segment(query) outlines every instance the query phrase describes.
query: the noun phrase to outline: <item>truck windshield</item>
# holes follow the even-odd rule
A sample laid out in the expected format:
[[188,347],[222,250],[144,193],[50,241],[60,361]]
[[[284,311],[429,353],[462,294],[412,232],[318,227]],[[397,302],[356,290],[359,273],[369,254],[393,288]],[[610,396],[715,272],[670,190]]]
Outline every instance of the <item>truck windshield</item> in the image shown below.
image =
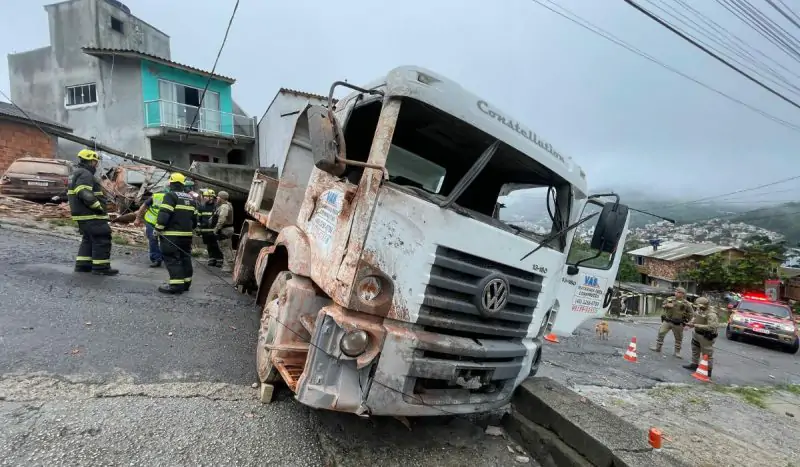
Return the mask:
[[[501,144],[491,160],[456,200],[452,208],[460,213],[496,227],[538,240],[566,226],[571,190],[568,183],[534,159],[505,144]],[[407,98],[402,103],[386,164],[390,175],[390,182],[417,196],[436,202],[443,200],[467,173],[483,152],[495,141],[493,137],[459,119],[426,104]],[[562,251],[566,246],[564,238],[555,238],[549,247]],[[506,197],[509,186],[524,187]]]

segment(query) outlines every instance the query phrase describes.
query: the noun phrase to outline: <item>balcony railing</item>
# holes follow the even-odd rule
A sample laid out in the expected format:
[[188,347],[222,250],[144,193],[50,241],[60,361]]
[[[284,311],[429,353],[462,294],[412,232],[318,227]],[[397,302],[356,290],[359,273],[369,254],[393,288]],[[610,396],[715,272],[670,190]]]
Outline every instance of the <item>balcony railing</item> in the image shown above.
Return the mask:
[[163,127],[218,136],[255,138],[255,122],[252,118],[245,116],[163,100],[153,100],[144,102],[145,112],[145,127],[150,128]]

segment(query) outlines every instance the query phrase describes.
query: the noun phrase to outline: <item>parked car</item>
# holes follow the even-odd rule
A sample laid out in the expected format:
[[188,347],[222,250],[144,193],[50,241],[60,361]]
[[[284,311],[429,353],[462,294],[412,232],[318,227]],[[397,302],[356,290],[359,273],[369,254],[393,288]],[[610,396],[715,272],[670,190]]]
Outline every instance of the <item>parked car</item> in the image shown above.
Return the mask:
[[12,163],[0,179],[0,194],[12,196],[35,201],[48,201],[56,197],[65,200],[69,182],[69,178],[73,169],[72,163],[66,160],[28,157],[22,157]]
[[765,296],[747,294],[742,296],[740,301],[732,308],[726,330],[726,337],[730,340],[736,340],[740,338],[751,338],[756,341],[778,343],[787,351],[794,354],[800,349],[800,338],[798,334],[798,326],[793,317],[791,308],[784,303],[771,301]]

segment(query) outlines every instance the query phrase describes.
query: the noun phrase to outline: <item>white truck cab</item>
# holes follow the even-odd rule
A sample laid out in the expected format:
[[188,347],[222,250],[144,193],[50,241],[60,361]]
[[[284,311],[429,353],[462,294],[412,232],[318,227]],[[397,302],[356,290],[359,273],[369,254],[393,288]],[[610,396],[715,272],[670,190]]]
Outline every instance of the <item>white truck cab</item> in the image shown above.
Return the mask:
[[[245,210],[254,218],[243,227],[234,278],[244,289],[256,290],[264,309],[257,353],[259,375],[265,384],[283,378],[302,403],[313,407],[375,415],[435,415],[482,412],[507,404],[514,389],[539,367],[543,334],[549,331],[566,335],[586,319],[606,313],[624,242],[628,215],[626,205],[587,196],[586,176],[577,164],[532,130],[446,78],[419,67],[400,67],[363,89],[339,81],[333,85],[354,88],[354,92],[331,107],[308,106],[297,121],[279,178],[256,173]],[[530,215],[542,214],[541,231],[504,220],[499,199],[540,189],[540,206],[530,205]],[[595,226],[589,243],[573,242],[576,230]]]

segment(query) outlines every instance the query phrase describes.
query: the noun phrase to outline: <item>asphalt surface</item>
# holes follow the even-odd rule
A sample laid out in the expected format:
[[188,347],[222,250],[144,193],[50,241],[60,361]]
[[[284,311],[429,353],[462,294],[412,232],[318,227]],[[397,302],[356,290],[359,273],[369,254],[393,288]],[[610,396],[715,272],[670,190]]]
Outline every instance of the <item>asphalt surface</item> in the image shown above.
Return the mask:
[[[547,343],[543,355],[544,364],[539,372],[539,376],[548,376],[571,385],[592,385],[626,389],[649,388],[664,382],[696,384],[689,371],[680,367],[689,362],[691,355],[691,332],[685,333],[681,352],[683,359],[673,358],[674,342],[671,333],[666,336],[662,353],[658,354],[648,349],[655,343],[659,322],[651,320],[640,322],[609,321],[610,337],[607,341],[596,338],[594,330],[596,321],[592,320],[581,326],[573,336],[561,339],[559,344]],[[772,386],[782,384],[800,384],[800,355],[787,354],[778,348],[726,340],[722,327],[714,346],[713,379],[717,384],[747,386]],[[637,363],[631,363],[622,358],[633,337],[637,339]]]
[[484,434],[486,424],[497,424],[497,415],[475,419],[440,417],[410,420],[410,429],[394,418],[361,419],[347,414],[313,411],[295,402],[286,388],[278,391],[272,404],[264,405],[256,400],[253,351],[259,315],[250,300],[201,267],[196,267],[192,292],[176,297],[162,296],[155,289],[167,277],[165,269],[147,269],[146,251],[113,247],[112,262],[122,273],[113,279],[71,272],[78,241],[50,236],[0,225],[0,364],[0,465],[245,465],[375,465],[396,466],[429,465],[535,465],[515,452],[512,441]]

